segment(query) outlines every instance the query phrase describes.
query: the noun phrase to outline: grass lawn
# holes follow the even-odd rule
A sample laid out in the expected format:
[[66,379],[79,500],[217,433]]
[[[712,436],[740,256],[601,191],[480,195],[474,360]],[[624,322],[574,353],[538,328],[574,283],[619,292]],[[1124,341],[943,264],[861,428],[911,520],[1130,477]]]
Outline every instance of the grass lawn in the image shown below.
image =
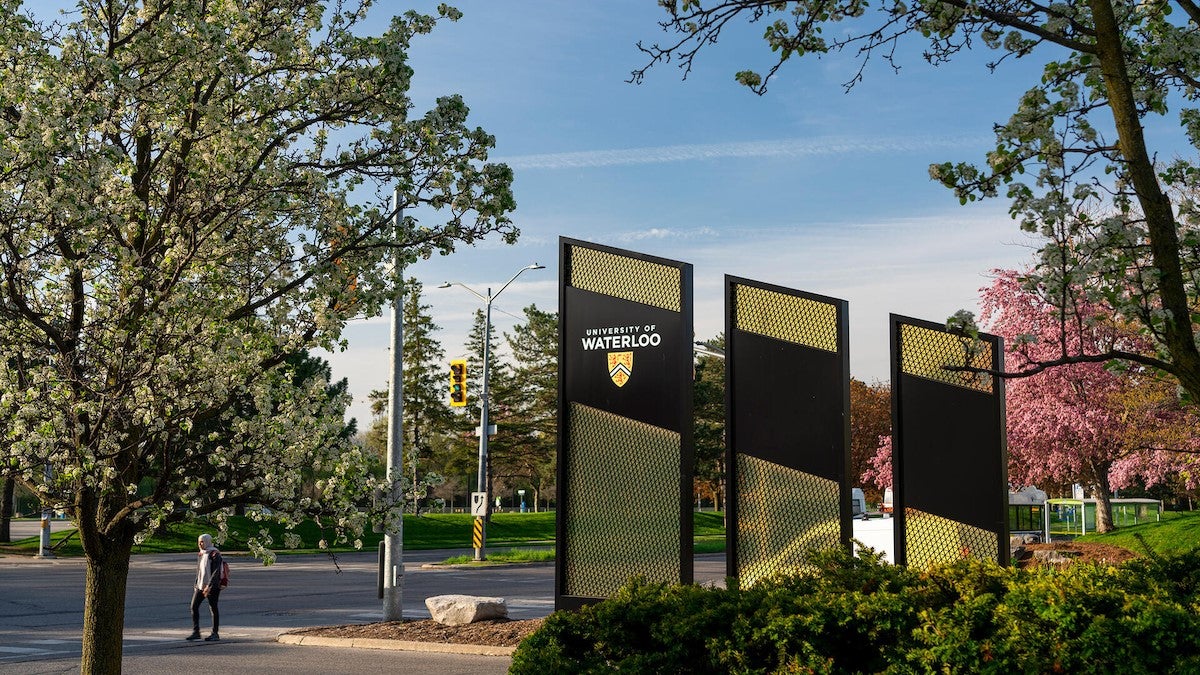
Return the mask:
[[693,512],[694,553],[716,553],[725,551],[725,535],[724,512]]
[[[424,514],[419,517],[405,514],[403,534],[404,548],[410,550],[421,550],[471,547],[473,517],[468,514]],[[494,513],[487,529],[487,547],[515,547],[535,545],[553,545],[555,538],[555,512],[536,513]],[[245,517],[231,517],[228,521],[229,534],[220,548],[230,551],[247,550],[246,540],[264,528],[274,540],[276,553],[308,553],[326,551],[317,545],[323,534],[314,522],[305,522],[295,529],[303,541],[298,549],[285,549],[282,544],[284,529],[281,525],[255,522]],[[172,524],[134,548],[134,553],[165,553],[194,551],[196,538],[202,533],[216,533],[216,527],[205,521]],[[724,551],[723,514],[711,512],[695,513],[694,530],[697,552]],[[82,556],[82,549],[77,537],[69,530],[52,534],[51,540],[56,556]],[[31,537],[8,544],[0,544],[0,552],[33,555],[38,551],[38,537]],[[375,550],[382,534],[368,531],[362,537],[362,550]],[[341,552],[354,550],[353,546],[340,546],[330,549]]]
[[[1123,547],[1140,554],[1150,551],[1161,555],[1177,555],[1200,547],[1200,511],[1194,512],[1164,512],[1162,521],[1123,528],[1108,534],[1090,534],[1077,541],[1104,543]],[[406,515],[404,521],[404,547],[409,550],[470,548],[473,518],[468,514],[426,514],[419,517]],[[492,548],[514,548],[554,544],[555,535],[555,514],[551,512],[537,513],[495,513],[488,527],[489,558],[493,557]],[[318,545],[322,533],[313,522],[306,522],[296,529],[302,540],[301,548],[289,550],[282,547],[283,528],[279,525],[256,523],[242,516],[229,519],[229,536],[221,548],[231,551],[247,550],[246,540],[264,526],[274,539],[276,553],[324,552]],[[174,524],[133,549],[135,553],[192,552],[198,534],[215,531],[215,527],[208,522]],[[719,512],[694,512],[694,546],[697,553],[723,552],[725,548],[724,514]],[[82,556],[81,545],[70,529],[52,534],[52,546],[67,540],[55,549],[56,556]],[[38,537],[31,537],[9,544],[0,544],[0,552],[33,555],[37,551]],[[363,550],[374,550],[383,535],[367,531],[362,538]],[[331,550],[342,552],[354,550],[352,546],[339,546]],[[542,559],[552,554],[543,549],[535,555]]]
[[[555,548],[530,549],[522,548],[513,549],[493,550],[489,549],[486,553],[487,560],[477,564],[482,565],[488,565],[516,563],[555,562]],[[451,557],[443,561],[443,564],[456,565],[470,565],[475,564],[473,553]]]
[[1076,541],[1101,543],[1119,546],[1143,555],[1149,552],[1161,555],[1177,555],[1197,549],[1200,545],[1200,510],[1191,512],[1163,512],[1161,522],[1153,522],[1120,528],[1112,532],[1103,534],[1090,534],[1077,538]]

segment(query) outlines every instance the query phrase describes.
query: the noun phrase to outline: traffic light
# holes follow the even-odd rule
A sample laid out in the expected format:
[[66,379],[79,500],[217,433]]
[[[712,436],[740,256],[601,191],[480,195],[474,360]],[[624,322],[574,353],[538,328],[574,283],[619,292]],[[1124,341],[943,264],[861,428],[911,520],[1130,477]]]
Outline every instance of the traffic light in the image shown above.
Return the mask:
[[466,381],[466,361],[462,359],[455,359],[450,362],[450,405],[453,407],[463,407],[467,405]]

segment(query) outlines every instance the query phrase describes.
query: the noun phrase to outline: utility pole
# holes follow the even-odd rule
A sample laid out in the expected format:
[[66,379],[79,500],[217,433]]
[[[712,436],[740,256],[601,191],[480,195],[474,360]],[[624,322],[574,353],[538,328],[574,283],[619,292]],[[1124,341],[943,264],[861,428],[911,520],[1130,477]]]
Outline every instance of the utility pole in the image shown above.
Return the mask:
[[[39,551],[36,557],[43,558],[56,558],[51,547],[51,520],[53,512],[49,502],[44,502],[41,517],[41,522]],[[44,467],[44,478],[48,486],[51,482],[52,478],[52,468],[48,461]]]
[[[392,311],[390,359],[390,376],[388,407],[389,411],[387,431],[387,476],[391,486],[392,504],[399,504],[400,511],[395,531],[388,530],[385,535],[383,602],[384,621],[402,621],[403,559],[403,495],[399,484],[402,476],[403,360],[403,328],[404,272],[402,250],[397,246],[393,261],[393,271],[396,288]],[[393,198],[394,218],[394,237],[399,238],[403,218],[400,203],[400,189],[396,187]]]

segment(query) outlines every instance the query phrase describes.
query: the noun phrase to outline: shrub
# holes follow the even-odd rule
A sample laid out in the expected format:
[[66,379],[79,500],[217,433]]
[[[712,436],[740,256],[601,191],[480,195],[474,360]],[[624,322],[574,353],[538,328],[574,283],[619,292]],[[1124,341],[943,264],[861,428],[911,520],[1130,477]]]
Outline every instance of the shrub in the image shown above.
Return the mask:
[[795,672],[846,673],[1050,673],[1059,672],[1200,673],[1200,553],[1134,561],[1120,567],[1076,565],[1061,570],[1008,568],[972,560],[920,571],[885,564],[877,554],[856,558],[838,550],[814,556],[806,572],[764,580],[744,590],[731,578],[726,590],[631,581],[612,598],[576,612],[556,612],[516,650],[511,673],[582,672],[719,672],[742,673]]

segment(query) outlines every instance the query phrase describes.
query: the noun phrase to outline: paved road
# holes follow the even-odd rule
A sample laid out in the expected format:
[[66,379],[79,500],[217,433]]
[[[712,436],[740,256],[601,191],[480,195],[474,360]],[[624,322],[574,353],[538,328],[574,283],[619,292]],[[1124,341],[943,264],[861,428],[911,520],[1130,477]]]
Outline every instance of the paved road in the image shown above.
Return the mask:
[[[254,559],[230,556],[231,586],[222,595],[222,643],[189,643],[182,639],[190,630],[188,611],[194,556],[189,554],[135,556],[131,566],[127,596],[124,665],[127,673],[181,672],[194,669],[197,655],[205,658],[205,671],[294,673],[323,672],[376,674],[384,669],[407,668],[409,672],[468,673],[505,672],[509,658],[388,652],[281,645],[273,641],[278,634],[300,627],[381,621],[383,608],[376,594],[376,555],[372,553],[340,554],[336,564],[325,555],[280,556],[277,563],[267,568]],[[0,555],[0,672],[29,673],[74,672],[78,667],[85,565],[78,559],[41,560]],[[422,570],[419,565],[467,551],[406,552],[405,556],[404,611],[406,618],[428,618],[424,598],[449,593],[505,596],[514,619],[547,616],[553,609],[553,567],[548,565],[503,568]],[[724,576],[724,555],[697,556],[696,581],[718,580]],[[202,629],[208,630],[207,607],[202,610]]]
[[[342,554],[335,563],[326,555],[279,556],[277,564],[265,568],[257,560],[230,555],[231,585],[222,595],[222,654],[251,650],[251,654],[295,650],[310,654],[297,662],[303,667],[314,648],[274,645],[276,635],[298,627],[382,620],[382,605],[376,594],[376,554]],[[29,672],[29,660],[51,659],[77,665],[82,619],[84,564],[78,559],[39,560],[0,557],[0,671]],[[137,556],[132,560],[127,594],[125,644],[130,669],[143,655],[166,655],[197,645],[181,640],[189,631],[188,605],[195,557],[191,554]],[[473,570],[420,570],[420,563],[444,559],[450,552],[412,552],[405,556],[404,612],[407,618],[426,618],[425,597],[454,592],[506,596],[513,618],[541,617],[553,610],[553,566]],[[208,629],[207,607],[202,610],[202,628]],[[150,670],[173,672],[155,665]]]
[[[10,536],[13,541],[36,536],[41,532],[41,519],[20,519],[10,521]],[[74,525],[71,520],[59,519],[50,519],[51,532],[58,532],[67,529],[73,529]]]

